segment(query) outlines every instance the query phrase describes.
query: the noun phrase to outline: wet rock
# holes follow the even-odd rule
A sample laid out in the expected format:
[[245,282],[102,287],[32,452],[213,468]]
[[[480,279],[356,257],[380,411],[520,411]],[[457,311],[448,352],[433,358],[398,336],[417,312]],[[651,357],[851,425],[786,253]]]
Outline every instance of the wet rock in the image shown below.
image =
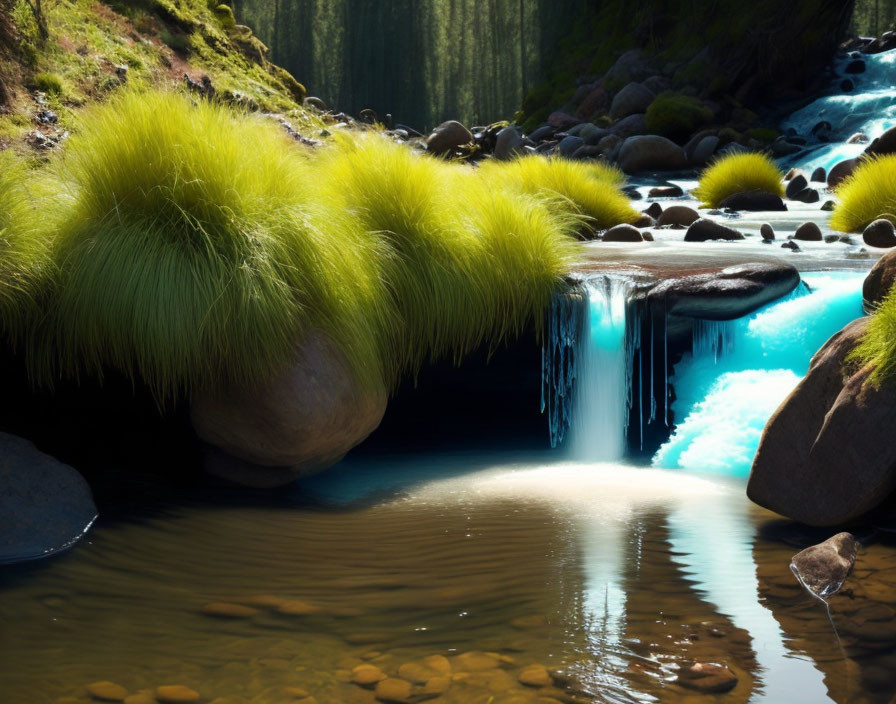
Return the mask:
[[164,685],[156,688],[155,693],[156,699],[163,704],[191,704],[194,702],[198,702],[201,698],[200,694],[188,687],[181,685]]
[[623,138],[616,134],[610,134],[605,136],[598,142],[597,146],[600,152],[601,153],[609,156],[615,154],[619,147],[623,143]]
[[691,153],[689,159],[690,164],[694,166],[703,166],[709,162],[719,144],[720,140],[718,136],[714,135],[707,135],[701,139]]
[[850,175],[857,167],[859,162],[859,158],[851,158],[839,162],[829,170],[827,182],[829,187],[834,187]]
[[802,173],[796,173],[787,183],[785,191],[787,198],[792,198],[807,187],[808,183],[805,177]]
[[442,675],[450,675],[452,670],[450,662],[445,656],[437,654],[423,657],[422,663],[427,667],[437,672]]
[[351,672],[351,681],[356,684],[363,687],[371,687],[387,678],[387,676],[379,667],[366,663],[354,667]]
[[790,181],[797,176],[801,174],[801,171],[795,167],[791,167],[784,176],[784,181]]
[[771,241],[775,240],[775,232],[771,225],[767,223],[763,223],[760,227],[760,235],[764,241]]
[[523,139],[516,127],[512,126],[506,126],[497,133],[494,154],[494,158],[501,160],[508,160],[519,154],[523,144]]
[[744,239],[743,234],[736,230],[709,219],[701,218],[692,223],[689,227],[685,235],[684,240],[690,242],[702,242],[712,240],[740,240]]
[[729,320],[743,316],[791,292],[799,284],[800,278],[796,268],[783,262],[771,263],[750,263],[664,280],[651,289],[646,296],[648,301],[668,313],[686,317],[714,320]]
[[788,209],[780,197],[774,194],[759,190],[733,194],[727,197],[719,204],[721,208],[729,208],[734,210],[757,211],[783,211]]
[[648,193],[648,197],[655,198],[663,197],[666,198],[679,197],[685,195],[680,186],[673,185],[673,186],[651,188]]
[[601,139],[610,133],[607,129],[600,128],[593,124],[587,122],[576,126],[568,131],[568,135],[580,137],[588,145],[597,145]]
[[553,679],[547,669],[543,666],[539,664],[533,664],[525,667],[521,670],[518,676],[519,682],[530,687],[543,687],[553,685]]
[[814,136],[820,141],[826,142],[830,140],[833,130],[832,124],[829,121],[823,120],[812,127],[811,134]]
[[624,224],[620,224],[608,229],[604,234],[602,238],[603,242],[642,242],[643,238],[639,230],[632,225]]
[[411,683],[398,678],[387,678],[377,683],[374,692],[375,698],[380,701],[398,704],[405,704],[411,701],[412,690],[413,690]]
[[646,135],[647,129],[644,114],[635,114],[624,118],[615,124],[610,129],[610,133],[625,139],[635,136]]
[[863,144],[869,142],[869,137],[865,133],[859,132],[850,136],[846,141],[847,144]]
[[682,205],[672,205],[663,210],[657,220],[657,226],[663,226],[670,225],[688,227],[701,217],[699,213],[692,208]]
[[831,200],[826,200],[819,209],[823,211],[831,212],[835,209],[836,205],[835,201]]
[[585,142],[581,137],[573,136],[567,136],[560,141],[558,148],[560,154],[568,158],[570,158],[579,148],[584,146]]
[[822,241],[823,239],[822,233],[819,226],[815,223],[811,221],[807,221],[798,226],[795,232],[794,237],[795,240],[806,241]]
[[621,189],[623,193],[632,200],[641,200],[643,197],[636,187],[632,186],[626,186]]
[[648,215],[644,214],[640,214],[642,215],[631,223],[632,226],[638,228],[647,228],[655,226],[656,223],[654,219]]
[[840,87],[843,92],[851,92],[854,90],[855,86],[854,82],[849,79],[845,79],[840,83]]
[[795,252],[802,251],[798,245],[795,241],[789,240],[781,244],[781,248],[789,249]]
[[882,133],[880,136],[873,140],[869,146],[865,150],[865,154],[878,156],[896,153],[896,128],[890,128]]
[[870,314],[887,295],[896,282],[896,249],[887,253],[878,260],[865,278],[863,285],[863,305],[865,312]]
[[846,357],[867,329],[868,318],[860,318],[830,338],[813,358],[807,375],[774,414],[766,426],[753,465],[747,489],[749,498],[760,505],[801,522],[819,526],[839,525],[858,519],[882,503],[896,488],[896,444],[881,440],[881,431],[896,425],[896,399],[890,386],[867,383],[872,369],[868,366],[857,369],[845,365]]
[[422,690],[424,695],[433,697],[437,697],[447,692],[452,686],[451,678],[447,676],[435,676],[426,682]]
[[528,135],[528,138],[534,142],[538,143],[553,136],[555,132],[555,128],[549,125],[543,125],[536,129]]
[[812,173],[810,182],[826,183],[827,178],[827,173],[824,167],[817,167]]
[[457,121],[453,120],[449,120],[436,127],[426,140],[427,150],[433,154],[444,155],[463,145],[467,144],[473,141],[473,135],[464,125]]
[[398,671],[398,677],[408,681],[413,684],[422,685],[429,681],[432,678],[441,674],[420,663],[416,662],[408,662],[399,666]]
[[849,74],[857,74],[864,73],[866,69],[866,65],[864,60],[856,59],[849,62],[844,69],[844,73]]
[[321,611],[320,607],[310,602],[296,599],[288,599],[277,604],[276,609],[278,613],[290,616],[305,616],[318,613]]
[[791,559],[790,568],[801,584],[816,596],[826,599],[839,591],[854,566],[856,557],[856,542],[854,536],[847,532],[842,532],[821,543],[802,550]]
[[501,662],[500,658],[493,654],[479,651],[469,651],[456,656],[455,661],[455,665],[457,670],[468,672],[476,672],[494,669],[500,666]]
[[203,605],[202,612],[203,614],[220,618],[239,619],[250,618],[259,613],[258,609],[246,605],[223,602],[214,602]]
[[686,167],[686,160],[683,149],[670,140],[657,135],[631,136],[624,141],[619,150],[618,161],[621,168],[627,173],[634,173],[646,171],[678,170]]
[[723,665],[711,663],[696,663],[681,666],[674,682],[683,687],[704,693],[724,693],[732,690],[737,685],[738,679],[730,669]]
[[46,557],[67,549],[80,540],[95,520],[97,512],[88,483],[74,469],[41,452],[28,440],[0,432],[0,564],[16,562]]
[[824,243],[832,244],[840,241],[840,236],[834,234],[824,235]]
[[865,243],[870,246],[881,248],[890,248],[896,246],[896,229],[891,221],[885,218],[879,218],[870,223],[863,231],[862,237]]
[[[224,388],[197,394],[191,407],[191,418],[198,437],[221,450],[224,456],[210,455],[205,467],[208,471],[236,483],[250,486],[269,487],[288,483],[298,477],[322,471],[341,459],[346,452],[366,438],[379,424],[386,407],[386,389],[366,389],[358,383],[343,352],[320,332],[310,331],[298,346],[292,363],[266,383],[257,386]],[[228,462],[228,456],[247,463]],[[273,468],[273,472],[264,472],[264,467]]]
[[[157,704],[157,701],[153,695],[152,690],[145,690],[129,696],[124,699],[124,704]],[[214,704],[214,702],[219,700],[215,700],[210,704]],[[225,700],[225,704],[227,704]]]
[[550,125],[559,130],[567,129],[584,121],[563,111],[555,111],[549,115],[547,122]]
[[641,83],[631,82],[622,88],[613,99],[610,107],[609,116],[615,121],[639,113],[644,113],[655,98],[655,94]]
[[807,203],[814,203],[820,201],[820,196],[817,190],[810,188],[804,188],[793,196],[792,195],[792,200]]
[[103,701],[120,702],[124,701],[129,694],[128,690],[121,685],[108,681],[99,681],[89,684],[86,688],[89,695],[95,699]]
[[658,203],[654,201],[648,208],[643,211],[643,213],[657,220],[658,220],[663,212],[662,206]]

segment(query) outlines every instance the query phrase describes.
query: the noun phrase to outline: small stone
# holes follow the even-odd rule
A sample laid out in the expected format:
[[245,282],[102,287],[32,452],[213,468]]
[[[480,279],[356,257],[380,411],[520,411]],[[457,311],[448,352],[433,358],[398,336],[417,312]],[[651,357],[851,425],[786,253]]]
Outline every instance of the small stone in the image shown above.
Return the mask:
[[784,179],[786,182],[791,180],[801,173],[796,167],[793,167],[785,174]]
[[424,685],[428,680],[437,675],[437,673],[429,668],[419,663],[413,662],[407,662],[399,666],[398,673],[399,678],[406,680],[413,684]]
[[801,250],[797,243],[791,240],[788,240],[781,245],[782,248],[786,248],[796,252],[802,251]]
[[427,150],[435,154],[446,154],[451,152],[458,147],[473,141],[473,137],[469,130],[460,122],[453,120],[444,122],[434,129],[427,139]]
[[854,536],[847,532],[840,532],[822,543],[809,547],[793,556],[790,568],[801,584],[816,596],[825,599],[839,591],[854,566],[856,557],[856,542]]
[[613,227],[606,231],[602,239],[605,242],[639,242],[643,241],[643,237],[637,228],[632,225],[625,224],[621,224]]
[[146,690],[129,696],[124,699],[124,704],[157,704],[156,700],[151,691],[152,690]]
[[202,611],[203,614],[220,618],[238,619],[249,618],[259,613],[258,610],[252,607],[238,604],[223,602],[212,602],[203,606]]
[[827,182],[829,187],[834,187],[850,175],[857,167],[859,163],[859,158],[850,158],[839,162],[829,170]]
[[815,222],[807,221],[798,226],[794,235],[794,239],[804,241],[822,241],[823,239],[822,233],[819,227]]
[[785,190],[787,198],[793,198],[798,193],[807,187],[808,183],[805,177],[802,173],[797,173],[791,180],[790,178]]
[[432,696],[439,696],[448,691],[451,687],[452,683],[450,677],[440,675],[431,678],[427,681],[423,689],[424,694]]
[[810,180],[812,182],[822,183],[826,183],[827,177],[827,173],[824,167],[817,167],[812,173]]
[[642,212],[647,215],[657,220],[663,212],[662,206],[658,203],[654,202],[646,209]]
[[767,241],[771,241],[775,239],[775,232],[771,225],[767,223],[763,223],[760,227],[760,234],[763,240]]
[[422,661],[425,666],[443,675],[449,675],[452,669],[450,661],[445,656],[436,654],[425,657]]
[[317,613],[321,610],[309,602],[301,600],[288,600],[280,603],[277,607],[278,612],[285,615],[298,616],[309,615]]
[[711,663],[695,663],[689,666],[682,666],[676,679],[675,683],[687,688],[705,693],[724,693],[733,689],[737,685],[738,679],[730,669],[723,665]]
[[672,185],[674,186],[652,188],[648,193],[648,197],[666,197],[666,198],[683,196],[684,193],[680,186]]
[[690,225],[684,237],[684,241],[689,242],[702,242],[710,240],[740,240],[744,239],[743,234],[736,230],[720,224],[712,220],[701,218]]
[[822,205],[820,209],[823,211],[830,212],[834,210],[836,206],[835,201],[831,200],[826,200]]
[[840,236],[835,234],[824,235],[824,242],[830,244],[835,243],[840,241]]
[[104,701],[122,702],[129,694],[128,690],[121,685],[108,681],[99,681],[89,684],[86,688],[91,697]]
[[859,132],[850,136],[846,141],[846,143],[851,144],[864,144],[870,141],[868,136],[865,133]]
[[499,658],[493,655],[479,651],[470,651],[456,656],[455,662],[458,670],[469,672],[475,672],[493,669],[499,667],[501,662]]
[[546,668],[539,664],[533,664],[525,667],[521,670],[518,676],[519,682],[527,686],[538,687],[549,686],[553,684],[552,677]]
[[189,704],[200,700],[200,694],[191,688],[181,685],[164,685],[156,688],[155,693],[156,699],[163,704]]
[[410,701],[412,690],[412,684],[402,679],[394,678],[388,678],[377,683],[374,693],[375,698],[381,701],[402,704]]
[[849,62],[844,69],[845,74],[857,74],[864,73],[866,69],[866,65],[864,60],[858,59]]
[[864,230],[862,236],[865,243],[870,246],[881,248],[890,248],[896,246],[896,229],[891,221],[885,218],[879,218],[870,223]]
[[820,201],[820,196],[817,190],[810,188],[805,188],[793,196],[792,195],[792,200],[807,203],[814,203]]
[[687,227],[700,218],[699,213],[692,208],[682,205],[671,205],[662,212],[657,221],[657,226],[676,225]]
[[351,672],[351,681],[356,684],[363,687],[370,687],[388,678],[387,675],[378,667],[374,665],[365,663],[354,667]]

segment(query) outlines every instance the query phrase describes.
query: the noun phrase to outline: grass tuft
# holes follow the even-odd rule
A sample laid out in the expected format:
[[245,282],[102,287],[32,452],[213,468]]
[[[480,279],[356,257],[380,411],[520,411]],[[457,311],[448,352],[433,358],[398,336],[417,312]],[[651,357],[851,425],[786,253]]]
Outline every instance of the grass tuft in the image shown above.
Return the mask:
[[771,158],[761,153],[745,153],[725,156],[715,162],[702,172],[695,194],[697,198],[710,207],[718,207],[723,200],[733,194],[757,190],[765,191],[783,197],[784,188],[782,184],[783,174]]
[[883,380],[892,379],[896,373],[896,289],[892,289],[880,304],[869,322],[868,329],[858,344],[847,357],[847,361],[854,362],[864,365],[873,365],[874,368],[870,376],[871,383],[880,384]]
[[894,212],[896,208],[896,155],[887,155],[864,159],[855,171],[837,187],[836,192],[840,200],[831,217],[830,224],[833,229],[843,232],[860,232],[871,222],[885,214]]
[[[621,171],[613,166],[594,162],[573,161],[565,159],[547,159],[539,155],[531,155],[507,162],[492,160],[480,166],[481,175],[488,181],[500,183],[520,193],[552,198],[563,203],[581,216],[585,229],[591,231],[606,229],[621,223],[632,223],[641,216],[632,207],[629,200],[618,188],[625,178]],[[555,203],[555,210],[563,209],[562,203]]]

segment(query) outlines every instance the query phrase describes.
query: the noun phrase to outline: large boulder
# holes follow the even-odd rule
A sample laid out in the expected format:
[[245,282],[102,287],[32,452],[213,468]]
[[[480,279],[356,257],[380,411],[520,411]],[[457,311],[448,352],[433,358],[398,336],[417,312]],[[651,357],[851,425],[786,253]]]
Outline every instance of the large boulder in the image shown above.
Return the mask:
[[883,300],[896,282],[896,250],[891,250],[877,261],[866,277],[863,284],[863,307],[869,315]]
[[846,366],[846,357],[867,329],[868,318],[860,318],[831,337],[812,359],[808,374],[777,410],[765,427],[753,465],[747,488],[748,497],[759,505],[806,524],[821,526],[840,525],[860,518],[883,502],[896,488],[896,444],[887,440],[887,434],[896,424],[896,397],[891,384],[885,382],[879,387],[869,382],[870,367],[855,369]]
[[865,154],[876,156],[886,155],[896,153],[896,128],[890,128],[884,132],[878,137],[872,141],[870,145],[865,150]]
[[89,486],[77,471],[38,450],[30,441],[0,432],[0,564],[29,560],[48,556],[71,547],[85,534],[96,518],[97,512]]
[[619,91],[613,99],[609,113],[610,119],[617,120],[635,114],[644,113],[655,98],[655,94],[641,83],[631,82]]
[[854,566],[856,557],[856,541],[853,535],[847,532],[841,532],[819,544],[811,546],[793,556],[790,566],[792,571],[802,585],[816,596],[826,599],[839,591]]
[[676,278],[666,279],[650,290],[647,296],[649,302],[674,315],[711,320],[729,320],[741,317],[791,292],[801,282],[797,268],[783,262],[777,263],[749,263],[725,268],[718,271],[702,272]]
[[[210,472],[247,485],[268,486],[287,483],[298,477],[323,471],[340,460],[348,451],[366,438],[379,424],[386,408],[387,394],[383,387],[368,389],[359,383],[344,356],[337,346],[320,333],[310,331],[297,347],[294,360],[279,374],[258,387],[230,387],[199,394],[193,399],[191,418],[197,434],[201,439],[232,457],[258,467],[255,474],[241,463],[225,461],[213,452],[205,466]],[[264,471],[263,467],[274,467],[274,472]]]
[[472,142],[473,138],[472,134],[464,125],[454,119],[443,123],[436,127],[426,140],[427,150],[432,153],[437,154],[446,154],[463,145]]
[[627,138],[620,147],[618,158],[620,167],[627,173],[634,173],[648,171],[678,170],[686,167],[687,162],[683,149],[667,138],[656,135],[642,135]]

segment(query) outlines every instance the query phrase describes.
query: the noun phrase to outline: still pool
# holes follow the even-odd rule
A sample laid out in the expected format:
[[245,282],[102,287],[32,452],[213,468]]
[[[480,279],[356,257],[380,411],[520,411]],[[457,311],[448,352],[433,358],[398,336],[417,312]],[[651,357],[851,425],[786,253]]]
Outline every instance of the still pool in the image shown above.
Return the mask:
[[[181,684],[200,692],[203,702],[374,703],[374,691],[351,683],[353,667],[369,662],[391,677],[417,678],[409,700],[443,703],[662,702],[889,702],[896,691],[896,546],[882,533],[865,535],[853,575],[828,608],[800,588],[787,566],[795,551],[829,536],[794,526],[746,501],[743,480],[621,464],[564,463],[554,453],[357,456],[275,502],[225,492],[175,495],[99,521],[86,542],[64,555],[38,563],[0,568],[0,702],[22,704],[90,701],[85,686],[100,679],[116,682],[133,694],[131,702],[152,701],[139,693],[166,684]],[[738,678],[736,688],[722,695],[696,693],[674,683],[679,663],[725,663]],[[533,687],[518,682],[522,667],[540,664],[554,674],[551,686]],[[423,683],[437,676],[444,692],[434,696]],[[215,611],[235,611],[238,619],[207,614]]]

